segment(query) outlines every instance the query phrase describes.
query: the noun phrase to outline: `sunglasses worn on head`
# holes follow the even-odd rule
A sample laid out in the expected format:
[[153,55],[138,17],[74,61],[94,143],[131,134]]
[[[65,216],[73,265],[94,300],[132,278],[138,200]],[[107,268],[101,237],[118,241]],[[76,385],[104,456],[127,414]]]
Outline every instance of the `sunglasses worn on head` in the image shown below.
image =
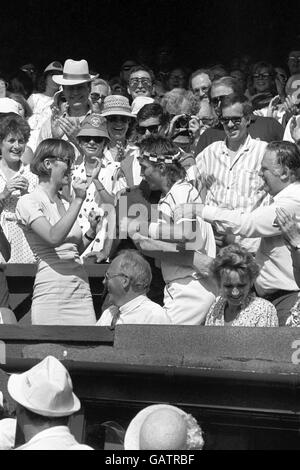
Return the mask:
[[152,83],[150,79],[146,78],[131,78],[129,82],[129,86],[134,89],[137,88],[140,83],[142,87],[146,88],[150,88],[152,85]]
[[147,130],[151,133],[157,133],[159,130],[159,125],[151,125],[149,126],[137,126],[137,131],[140,135],[144,135],[145,134]]
[[255,73],[254,75],[253,73],[253,78],[256,79],[261,79],[259,78],[267,79],[271,76],[270,75],[269,73]]
[[228,125],[230,121],[231,122],[235,125],[240,125],[243,118],[243,116],[235,116],[237,117],[231,116],[233,117],[222,117],[219,119],[220,121],[223,125]]

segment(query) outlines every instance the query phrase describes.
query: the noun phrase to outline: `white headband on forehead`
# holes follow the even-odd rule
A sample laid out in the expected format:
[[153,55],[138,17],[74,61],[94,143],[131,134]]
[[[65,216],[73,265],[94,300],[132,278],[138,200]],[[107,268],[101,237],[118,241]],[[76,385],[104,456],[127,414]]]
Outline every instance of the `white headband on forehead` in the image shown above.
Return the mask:
[[175,162],[178,161],[179,158],[181,153],[179,150],[175,155],[158,155],[155,153],[143,152],[143,157],[145,157],[150,160],[148,161],[156,162],[160,162],[170,164]]

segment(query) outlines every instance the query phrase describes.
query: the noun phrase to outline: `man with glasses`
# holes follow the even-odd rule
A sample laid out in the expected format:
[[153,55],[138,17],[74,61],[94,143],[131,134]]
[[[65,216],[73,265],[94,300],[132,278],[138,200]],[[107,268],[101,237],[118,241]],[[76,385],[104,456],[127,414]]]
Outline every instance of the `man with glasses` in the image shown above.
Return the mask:
[[125,250],[119,253],[117,257],[113,259],[106,273],[103,286],[107,289],[112,305],[103,312],[97,323],[100,326],[109,326],[113,329],[116,324],[170,324],[172,323],[164,308],[149,299],[146,295],[149,289],[151,283],[152,277],[150,265],[142,255],[135,250]]
[[206,69],[199,69],[192,73],[190,77],[189,84],[191,86],[189,86],[193,93],[196,98],[200,101],[205,100],[209,100],[208,95],[211,85],[211,81],[209,77],[208,72]]
[[[266,142],[270,142],[276,140],[282,140],[284,132],[282,125],[275,118],[258,116],[251,114],[248,128],[250,136],[254,139],[259,139]],[[212,83],[209,96],[217,117],[220,117],[220,106],[222,98],[233,93],[241,93],[241,87],[238,81],[232,77],[221,77],[223,78],[213,81]],[[207,130],[202,134],[200,136],[195,152],[196,155],[205,149],[209,144],[225,139],[225,132],[220,122],[218,122],[216,126]]]
[[137,114],[137,124],[136,129],[138,138],[142,138],[149,135],[154,134],[159,134],[163,135],[167,132],[169,123],[168,116],[165,114],[161,105],[157,103],[150,103],[143,106]]
[[144,96],[151,97],[154,92],[154,75],[151,69],[145,66],[137,66],[133,67],[130,73],[128,84],[128,88],[127,90],[133,101],[136,97],[140,96]]
[[[213,143],[197,156],[196,163],[200,180],[199,184],[203,199],[208,205],[233,209],[240,209],[248,213],[259,206],[268,202],[267,194],[262,188],[264,183],[258,173],[267,143],[251,138],[248,132],[252,111],[251,105],[244,95],[233,94],[224,97],[220,100],[219,119],[223,126],[226,136],[226,140]],[[257,244],[251,240],[242,240],[241,244],[251,251],[255,251]],[[223,236],[217,240],[221,246],[233,240],[226,240]]]

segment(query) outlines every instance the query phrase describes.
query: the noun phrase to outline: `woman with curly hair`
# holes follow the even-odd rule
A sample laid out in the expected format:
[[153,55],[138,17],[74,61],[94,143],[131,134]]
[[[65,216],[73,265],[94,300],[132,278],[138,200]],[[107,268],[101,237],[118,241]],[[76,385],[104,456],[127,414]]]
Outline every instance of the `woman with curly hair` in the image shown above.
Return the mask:
[[240,326],[255,327],[278,326],[278,321],[276,309],[270,302],[262,298],[256,297],[255,293],[251,291],[255,279],[259,272],[259,268],[252,255],[245,249],[236,244],[232,244],[221,249],[212,266],[212,271],[219,285],[221,295],[217,297],[215,302],[211,307],[206,318],[205,326]]
[[22,159],[30,133],[30,128],[27,122],[19,116],[11,114],[1,118],[0,123],[0,147],[1,151],[0,168],[0,201],[3,205],[3,210],[1,216],[1,225],[7,227],[7,237],[11,245],[11,252],[10,263],[34,263],[35,259],[21,229],[18,225],[15,211],[17,203],[21,195],[31,192],[38,185],[38,178],[30,170],[29,165],[24,165]]

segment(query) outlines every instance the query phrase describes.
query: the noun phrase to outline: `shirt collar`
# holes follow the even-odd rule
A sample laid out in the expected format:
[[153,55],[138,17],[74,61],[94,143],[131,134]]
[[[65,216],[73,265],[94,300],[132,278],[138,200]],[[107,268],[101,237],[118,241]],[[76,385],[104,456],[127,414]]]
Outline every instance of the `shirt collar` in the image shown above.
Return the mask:
[[133,299],[120,307],[120,312],[122,316],[123,316],[130,313],[141,305],[147,299],[146,295],[139,295],[139,296]]
[[[249,151],[250,147],[251,149],[252,144],[255,139],[252,139],[250,135],[249,133],[244,143],[240,148],[238,152],[239,153],[243,153]],[[223,142],[222,148],[223,152],[224,153],[228,154],[227,138],[227,136]]]
[[290,184],[273,197],[274,202],[275,201],[279,198],[280,198],[292,195],[294,196],[299,191],[300,185],[300,181],[295,181],[295,182]]

